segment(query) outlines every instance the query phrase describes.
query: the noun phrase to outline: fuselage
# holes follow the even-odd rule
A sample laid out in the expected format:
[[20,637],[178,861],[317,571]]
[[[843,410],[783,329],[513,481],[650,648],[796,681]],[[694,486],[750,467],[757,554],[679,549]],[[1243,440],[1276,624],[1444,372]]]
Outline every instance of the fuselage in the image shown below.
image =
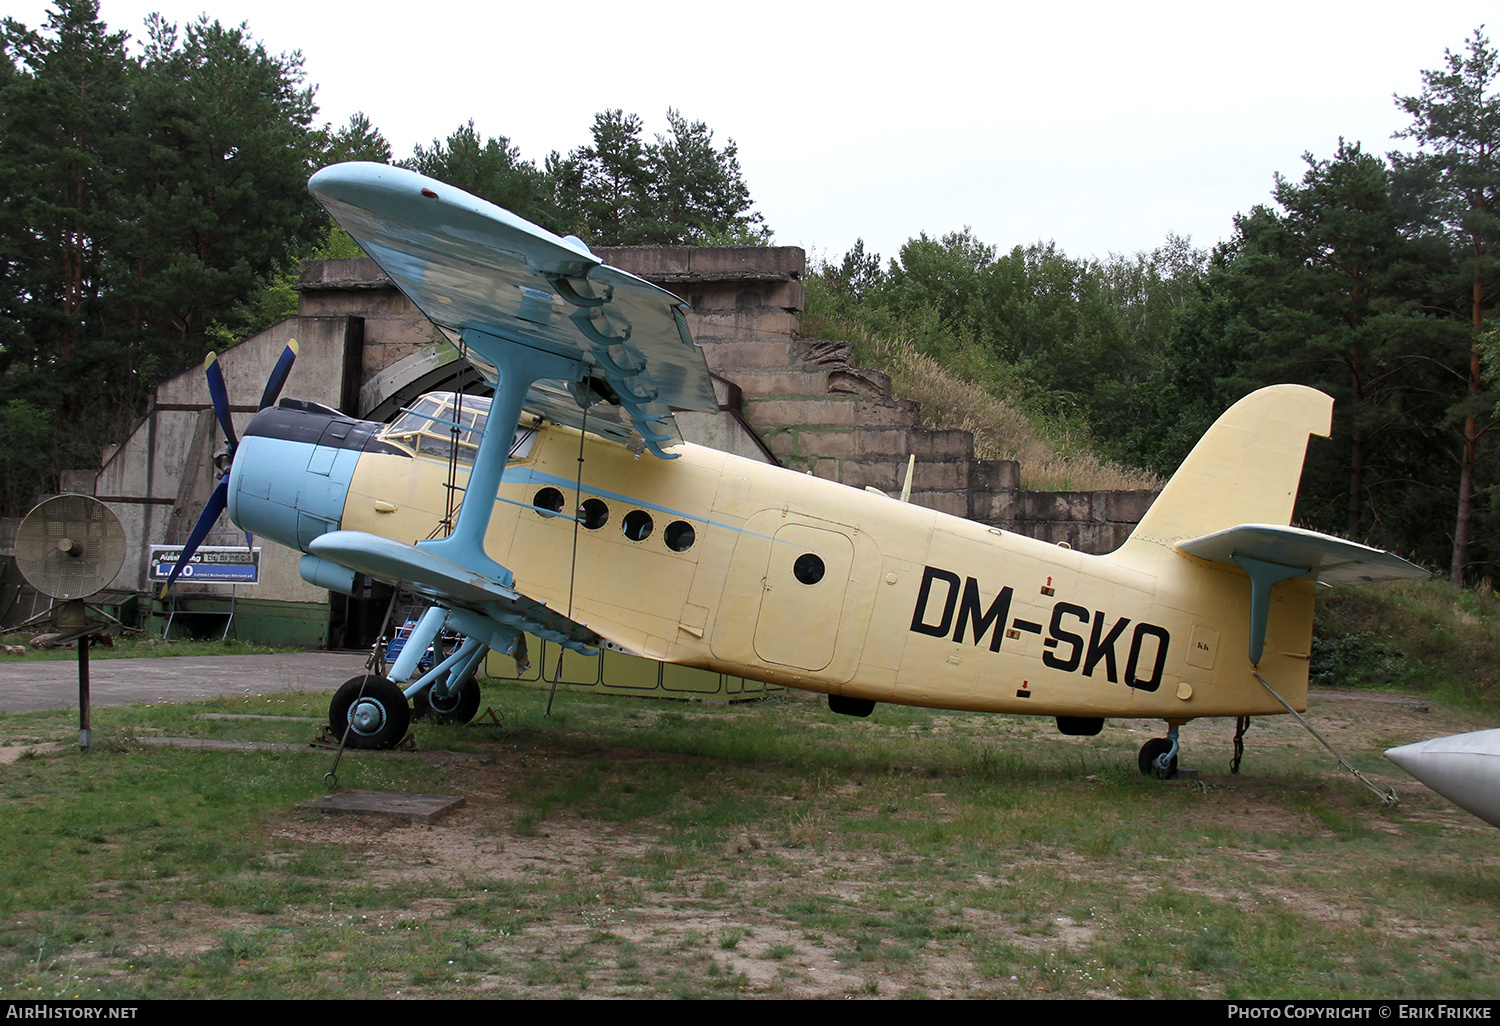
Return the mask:
[[[1250,586],[1243,573],[1187,555],[1169,544],[1131,544],[1109,557],[1087,555],[814,477],[684,443],[667,462],[588,435],[545,424],[519,434],[490,518],[485,551],[515,574],[515,587],[639,655],[850,698],[939,707],[1073,717],[1148,717],[1172,721],[1284,711],[1252,677],[1246,654]],[[306,552],[313,537],[331,530],[364,531],[410,543],[445,534],[450,479],[461,490],[467,467],[392,439],[387,428],[311,408],[262,412],[248,431],[236,456],[229,509],[237,525]],[[1261,675],[1297,708],[1305,707],[1313,585],[1289,580],[1276,588]]]

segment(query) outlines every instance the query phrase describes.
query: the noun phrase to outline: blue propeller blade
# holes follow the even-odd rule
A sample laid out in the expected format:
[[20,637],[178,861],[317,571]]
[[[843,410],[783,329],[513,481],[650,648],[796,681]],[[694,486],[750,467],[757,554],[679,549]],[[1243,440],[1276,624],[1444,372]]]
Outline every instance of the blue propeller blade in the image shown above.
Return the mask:
[[[226,473],[220,480],[193,529],[162,591],[163,598],[184,570],[227,505],[231,477]],[[237,446],[237,436],[234,429],[224,376],[216,353],[210,352],[205,361],[205,375],[215,415],[224,433],[231,457]],[[275,402],[289,375],[298,353],[296,340],[290,340],[271,373],[260,401],[259,409],[264,409]],[[253,546],[253,536],[246,532],[246,548]]]
[[186,544],[163,589],[163,595],[170,589],[189,562],[227,505],[230,478],[226,475],[216,487],[192,531]]
[[205,372],[209,391],[215,414],[225,435],[228,447],[231,452],[237,447],[237,438],[233,425],[225,380],[215,352],[210,352],[205,362]]
[[289,341],[267,381],[258,409],[264,409],[274,404],[291,370],[299,351],[297,341],[294,339]]

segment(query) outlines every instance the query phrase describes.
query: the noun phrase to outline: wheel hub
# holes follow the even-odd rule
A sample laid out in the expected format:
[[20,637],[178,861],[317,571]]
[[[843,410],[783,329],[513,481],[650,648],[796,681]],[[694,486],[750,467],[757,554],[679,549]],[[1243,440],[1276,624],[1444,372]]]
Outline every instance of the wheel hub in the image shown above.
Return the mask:
[[385,722],[385,711],[381,703],[366,699],[358,702],[351,708],[349,716],[351,723],[355,730],[367,734],[376,733]]

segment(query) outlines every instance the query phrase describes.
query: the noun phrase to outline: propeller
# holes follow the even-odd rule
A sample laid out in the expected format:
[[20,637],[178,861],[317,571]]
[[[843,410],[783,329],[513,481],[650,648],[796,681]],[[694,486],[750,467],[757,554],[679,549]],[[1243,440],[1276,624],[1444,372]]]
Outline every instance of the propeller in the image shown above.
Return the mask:
[[[216,352],[210,352],[205,360],[204,369],[214,413],[225,436],[226,449],[214,457],[221,477],[193,529],[161,593],[164,598],[227,506],[231,468],[238,440],[233,424],[225,379]],[[273,368],[261,397],[257,410],[262,410],[274,404],[289,375],[298,353],[297,341],[289,341]],[[247,545],[252,540],[247,532]]]

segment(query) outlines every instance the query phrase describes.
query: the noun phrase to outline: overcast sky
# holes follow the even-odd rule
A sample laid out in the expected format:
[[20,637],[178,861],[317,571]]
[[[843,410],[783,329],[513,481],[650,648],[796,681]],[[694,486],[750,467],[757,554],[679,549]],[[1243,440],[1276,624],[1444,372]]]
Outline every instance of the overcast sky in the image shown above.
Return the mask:
[[[804,246],[812,257],[839,258],[858,238],[889,259],[909,237],[972,227],[978,238],[1003,248],[1049,238],[1074,257],[1150,250],[1172,232],[1207,247],[1230,234],[1233,215],[1269,198],[1274,173],[1300,176],[1303,152],[1330,157],[1342,135],[1378,153],[1404,144],[1390,137],[1408,123],[1391,98],[1420,91],[1422,70],[1437,68],[1496,10],[1494,4],[1459,0],[1208,4],[1198,2],[952,3],[942,0],[900,6],[844,3],[670,4],[361,3],[278,0],[101,0],[101,19],[137,39],[151,10],[182,25],[204,13],[227,24],[243,21],[274,52],[300,50],[321,110],[320,119],[338,125],[362,109],[390,141],[398,159],[472,118],[482,135],[507,135],[529,160],[585,144],[594,113],[615,106],[642,116],[649,134],[665,131],[668,106],[736,141],[746,181],[778,244]],[[0,10],[35,29],[46,21],[45,0],[5,0]]]

